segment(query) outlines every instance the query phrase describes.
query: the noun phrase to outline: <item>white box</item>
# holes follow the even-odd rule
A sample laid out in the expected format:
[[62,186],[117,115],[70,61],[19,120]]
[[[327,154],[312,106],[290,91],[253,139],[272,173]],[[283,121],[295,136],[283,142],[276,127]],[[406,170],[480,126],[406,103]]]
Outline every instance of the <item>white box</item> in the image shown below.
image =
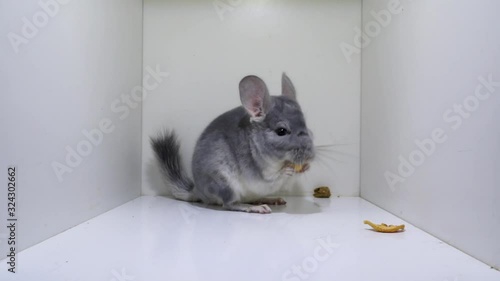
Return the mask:
[[[85,1],[42,0],[38,1],[1,1],[0,79],[1,93],[0,113],[1,143],[0,167],[17,166],[16,214],[18,218],[17,251],[28,249],[60,233],[140,196],[169,195],[154,165],[148,138],[164,128],[175,129],[182,140],[183,165],[189,167],[196,138],[210,121],[223,112],[239,105],[237,86],[242,77],[252,73],[264,79],[273,95],[279,93],[281,72],[286,72],[292,79],[316,145],[327,145],[329,149],[320,153],[310,172],[282,194],[289,196],[307,196],[318,185],[330,186],[335,196],[361,198],[368,201],[493,267],[500,268],[500,204],[500,175],[500,128],[497,124],[500,119],[500,34],[497,27],[500,2],[491,0],[470,1],[352,0],[312,1],[254,0],[177,1],[171,0],[133,0]],[[3,226],[0,232],[0,251],[8,252],[8,234]],[[2,224],[7,221],[7,200],[0,201]],[[0,198],[8,196],[5,189]]]

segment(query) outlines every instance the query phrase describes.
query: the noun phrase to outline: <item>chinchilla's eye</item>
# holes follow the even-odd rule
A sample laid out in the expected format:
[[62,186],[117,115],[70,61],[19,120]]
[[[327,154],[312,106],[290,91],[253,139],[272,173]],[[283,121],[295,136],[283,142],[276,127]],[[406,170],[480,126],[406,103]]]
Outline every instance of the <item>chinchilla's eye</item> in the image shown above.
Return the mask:
[[281,127],[275,130],[275,131],[278,136],[283,136],[289,133],[289,131],[285,128]]

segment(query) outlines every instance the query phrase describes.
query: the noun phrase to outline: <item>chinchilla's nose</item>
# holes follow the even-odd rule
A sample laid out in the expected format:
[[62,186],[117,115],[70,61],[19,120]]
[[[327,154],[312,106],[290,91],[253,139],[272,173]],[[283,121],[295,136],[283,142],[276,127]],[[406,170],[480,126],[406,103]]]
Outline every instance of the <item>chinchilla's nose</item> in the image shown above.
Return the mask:
[[297,136],[300,137],[304,138],[306,137],[310,139],[313,137],[312,131],[308,129],[305,127],[303,127],[303,128],[297,131]]
[[304,130],[302,130],[298,132],[298,135],[299,137],[304,136],[309,136],[309,135],[308,131]]

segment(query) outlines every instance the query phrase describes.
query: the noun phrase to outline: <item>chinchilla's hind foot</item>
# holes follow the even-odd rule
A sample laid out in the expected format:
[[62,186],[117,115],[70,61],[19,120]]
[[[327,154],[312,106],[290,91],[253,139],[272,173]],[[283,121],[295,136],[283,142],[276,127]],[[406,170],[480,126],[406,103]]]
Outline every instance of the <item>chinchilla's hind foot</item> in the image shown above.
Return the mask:
[[260,205],[255,205],[236,203],[232,203],[234,204],[224,205],[223,206],[226,210],[237,211],[252,213],[268,214],[273,213],[271,209],[268,205],[264,204]]

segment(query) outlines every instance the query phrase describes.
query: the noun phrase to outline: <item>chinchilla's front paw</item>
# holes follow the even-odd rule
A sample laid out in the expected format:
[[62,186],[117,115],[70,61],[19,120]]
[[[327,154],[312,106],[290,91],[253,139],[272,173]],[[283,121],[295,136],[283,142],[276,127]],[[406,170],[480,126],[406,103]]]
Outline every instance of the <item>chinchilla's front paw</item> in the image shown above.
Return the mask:
[[285,175],[289,176],[293,176],[295,173],[295,169],[292,167],[288,166],[284,168],[284,171]]

